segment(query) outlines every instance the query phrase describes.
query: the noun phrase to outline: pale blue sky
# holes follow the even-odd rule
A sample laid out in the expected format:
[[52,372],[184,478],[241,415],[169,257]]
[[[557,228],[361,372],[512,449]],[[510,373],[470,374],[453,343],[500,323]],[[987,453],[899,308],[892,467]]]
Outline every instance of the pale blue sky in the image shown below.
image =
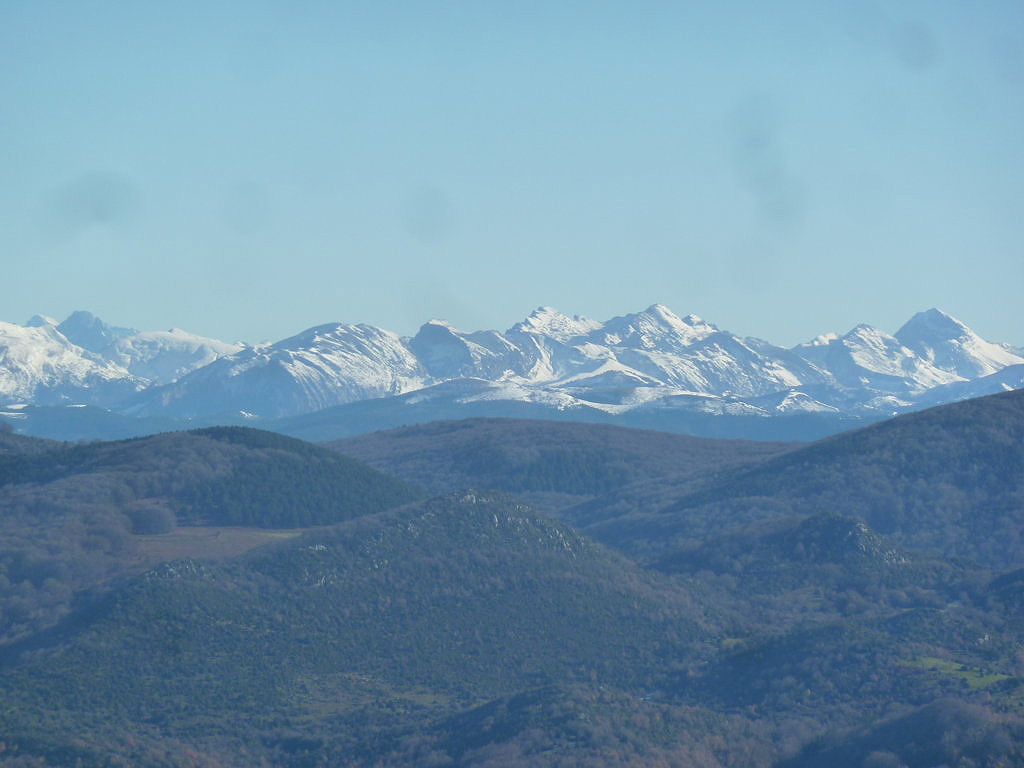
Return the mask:
[[227,339],[276,339],[329,320],[367,322],[407,334],[435,315],[466,329],[507,327],[541,304],[602,319],[662,302],[682,314],[694,312],[732,331],[789,344],[864,321],[891,331],[918,309],[941,306],[990,338],[1024,345],[1024,4],[1017,2],[617,2],[52,2],[5,0],[0,6],[0,223],[4,321],[88,309],[117,324],[153,329],[174,326]]

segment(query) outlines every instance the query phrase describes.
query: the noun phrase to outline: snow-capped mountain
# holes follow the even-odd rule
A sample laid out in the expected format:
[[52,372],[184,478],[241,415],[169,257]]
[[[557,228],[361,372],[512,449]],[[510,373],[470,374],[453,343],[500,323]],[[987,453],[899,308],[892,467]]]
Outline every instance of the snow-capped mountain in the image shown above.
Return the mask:
[[513,402],[562,412],[649,413],[655,426],[657,414],[684,413],[754,417],[805,415],[875,418],[960,397],[970,392],[1017,386],[1024,357],[1017,349],[984,340],[959,321],[935,309],[917,314],[893,335],[863,324],[842,335],[830,333],[787,350],[760,339],[739,337],[694,315],[678,316],[663,305],[602,322],[541,307],[507,330],[462,331],[441,320],[430,320],[410,339],[368,325],[332,324],[318,326],[268,346],[231,345],[176,330],[146,333],[110,326],[82,311],[59,324],[37,315],[27,326],[10,326],[0,338],[0,396],[6,401],[115,403],[119,413],[202,421],[282,418],[377,398],[380,408],[420,408],[424,397],[446,413]]
[[27,403],[46,405],[69,403],[112,405],[123,403],[130,395],[154,385],[168,383],[225,355],[239,351],[242,347],[172,329],[165,332],[145,332],[109,325],[88,312],[76,311],[61,323],[38,314],[23,325],[0,323],[0,404]]
[[145,386],[145,382],[138,380],[122,367],[69,341],[49,319],[37,316],[25,326],[0,321],[0,404],[31,403],[41,405],[76,403],[111,405]]
[[1022,358],[1019,352],[1008,345],[991,343],[981,338],[960,321],[936,309],[932,309],[915,315],[895,333],[895,338],[919,358],[948,373],[955,374],[958,379],[974,379],[995,373],[1009,366],[1019,364]]
[[240,351],[242,344],[231,344],[189,333],[176,328],[165,331],[140,332],[134,329],[111,326],[87,311],[76,311],[55,327],[71,342],[125,368],[131,374],[151,384],[166,384],[221,357]]
[[181,418],[194,418],[217,414],[231,414],[270,418],[307,412],[357,400],[393,395],[423,387],[430,380],[421,364],[398,335],[366,325],[351,325],[335,323],[315,327],[271,345],[248,347],[196,370],[171,384],[150,390],[129,408],[140,415],[171,415]]

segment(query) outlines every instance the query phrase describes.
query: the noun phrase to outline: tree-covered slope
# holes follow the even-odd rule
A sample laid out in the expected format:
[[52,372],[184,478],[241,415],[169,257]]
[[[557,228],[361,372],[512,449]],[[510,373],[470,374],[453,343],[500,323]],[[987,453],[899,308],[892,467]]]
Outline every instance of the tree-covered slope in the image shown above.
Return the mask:
[[212,428],[108,443],[74,444],[48,443],[7,435],[8,441],[20,450],[0,453],[0,644],[53,622],[71,605],[76,590],[100,583],[132,567],[138,553],[136,534],[156,534],[170,530],[178,523],[293,528],[328,524],[396,506],[417,497],[418,491],[355,460],[316,446],[272,433],[242,428]]
[[859,519],[902,545],[936,554],[969,558],[996,569],[1024,565],[1024,392],[1016,391],[929,409],[825,440],[758,464],[688,485],[674,502],[652,508],[619,494],[568,512],[577,519],[594,521],[584,529],[603,540],[635,551],[656,554],[660,550],[690,546],[732,528],[760,520],[832,512]]
[[274,433],[238,427],[216,427],[114,442],[57,446],[47,451],[0,456],[0,481],[4,505],[31,504],[42,506],[100,503],[125,507],[143,502],[171,510],[180,522],[289,527],[329,524],[359,514],[375,512],[415,498],[416,494],[410,487],[345,456]]
[[138,764],[160,764],[159,751],[176,742],[239,766],[246,760],[226,757],[241,745],[260,745],[268,755],[267,742],[291,733],[317,745],[320,755],[372,755],[418,716],[448,716],[467,707],[526,688],[574,681],[641,692],[657,687],[672,659],[684,659],[686,647],[705,633],[687,593],[643,573],[627,561],[507,497],[466,492],[347,522],[220,564],[176,560],[136,578],[85,613],[68,618],[56,644],[8,652],[0,682],[5,707],[0,715],[0,740],[49,757],[71,754],[95,765],[105,749],[137,739],[127,759]]
[[12,427],[6,422],[0,421],[0,456],[16,455],[37,453],[45,451],[55,447],[54,443],[46,439],[21,435],[14,432]]
[[[1013,764],[1024,696],[1024,571],[1010,555],[1020,478],[1020,400],[996,397],[916,415],[789,452],[738,455],[717,444],[673,443],[674,437],[624,431],[560,432],[502,420],[435,425],[373,436],[364,445],[426,479],[435,453],[441,484],[488,477],[539,494],[568,494],[576,481],[593,497],[620,459],[630,482],[558,514],[581,528],[540,515],[503,491],[461,491],[347,519],[230,559],[179,559],[133,575],[114,568],[106,590],[71,592],[63,620],[43,632],[32,617],[62,578],[37,530],[4,565],[9,602],[22,622],[21,638],[0,648],[0,765],[176,765],[521,766],[694,766],[698,768],[769,768],[776,765],[932,765],[1002,768]],[[120,561],[117,546],[131,546],[129,507],[168,503],[147,493],[161,481],[181,495],[227,480],[260,488],[268,500],[288,498],[303,469],[331,452],[266,433],[229,429],[98,446],[62,446],[49,464],[30,454],[3,458],[27,470],[4,493],[91,494],[77,517],[39,506],[32,520],[76,543],[70,571]],[[629,560],[587,537],[592,531],[636,558]],[[11,573],[46,573],[39,582],[9,580]],[[474,467],[475,453],[500,452]],[[215,460],[191,470],[199,454]],[[254,473],[233,474],[251,460]]]
[[959,768],[1009,768],[1024,764],[1024,718],[1013,715],[999,715],[981,707],[953,700],[942,700],[905,714],[889,718],[868,727],[832,735],[810,744],[796,756],[779,764],[778,768],[892,768],[931,768],[944,765]]
[[[530,496],[531,501],[557,505],[607,493],[630,484],[651,484],[670,478],[691,477],[710,471],[744,465],[778,455],[801,445],[705,438],[598,424],[520,419],[477,418],[458,421],[444,421],[372,433],[331,442],[326,445],[386,472],[437,493],[465,487],[496,488]],[[560,494],[562,498],[544,498],[541,494]]]

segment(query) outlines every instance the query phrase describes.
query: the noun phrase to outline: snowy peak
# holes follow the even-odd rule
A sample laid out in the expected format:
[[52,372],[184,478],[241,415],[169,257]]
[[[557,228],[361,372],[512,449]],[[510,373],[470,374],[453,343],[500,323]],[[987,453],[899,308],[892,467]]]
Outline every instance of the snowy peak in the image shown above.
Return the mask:
[[53,317],[37,314],[31,317],[24,325],[26,327],[31,327],[31,328],[52,326],[55,327],[59,324]]
[[408,344],[410,350],[419,360],[430,375],[435,378],[453,378],[465,375],[469,375],[476,362],[469,342],[454,328],[449,323],[435,319],[424,324]]
[[[21,327],[35,329],[46,334],[53,344],[70,346],[78,350],[77,354],[103,367],[120,373],[109,375],[115,378],[119,375],[136,388],[154,384],[166,384],[223,356],[239,351],[242,345],[230,344],[178,330],[141,332],[134,329],[110,325],[88,311],[80,310],[74,312],[59,324],[48,316],[36,315]],[[68,375],[74,380],[72,369],[81,368],[68,362]]]
[[935,308],[917,313],[895,333],[895,337],[908,347],[912,347],[915,342],[923,340],[940,340],[965,339],[975,335],[963,322]]
[[788,350],[755,338],[740,338],[692,314],[680,317],[663,304],[653,304],[644,310],[601,322],[542,306],[504,333],[492,330],[465,332],[442,320],[430,320],[410,339],[369,325],[332,323],[315,326],[276,343],[252,347],[225,343],[178,330],[142,332],[111,326],[87,312],[75,312],[60,324],[39,315],[26,325],[0,324],[0,403],[86,402],[116,406],[122,413],[208,419],[244,413],[265,418],[296,415],[351,402],[440,387],[455,388],[468,381],[487,390],[487,399],[543,403],[559,408],[599,408],[614,414],[635,409],[679,408],[763,416],[810,412],[855,414],[892,413],[925,402],[926,393],[944,391],[935,397],[953,399],[985,376],[984,387],[1014,387],[1024,367],[1022,351],[985,341],[957,319],[935,309],[916,314],[893,336],[869,325],[858,325],[843,335],[827,334]]
[[822,371],[829,379],[843,387],[853,389],[868,389],[883,393],[905,396],[957,380],[957,375],[937,368],[928,361],[921,359],[894,337],[870,325],[859,324],[841,337],[831,334],[816,337],[812,342],[797,346],[792,351]]
[[662,304],[653,304],[644,311],[613,318],[591,337],[601,339],[606,343],[640,349],[653,349],[665,344],[674,347],[685,347],[704,339],[719,331],[716,327],[706,322],[696,315],[687,315],[686,319],[680,318]]
[[43,405],[54,405],[68,403],[110,404],[142,387],[145,383],[134,378],[122,367],[69,341],[54,325],[47,323],[36,326],[24,326],[0,322],[0,403],[24,402]]
[[130,336],[136,335],[138,331],[128,328],[122,328],[109,325],[94,315],[84,310],[77,310],[56,327],[66,338],[76,345],[94,352],[100,353],[118,340]]
[[918,356],[937,367],[964,379],[971,379],[992,374],[1006,367],[1024,362],[1024,357],[1010,348],[984,340],[959,320],[936,309],[931,309],[917,314],[896,332],[896,338]]
[[429,376],[438,381],[464,377],[475,377],[495,380],[524,373],[526,365],[522,351],[504,335],[494,331],[461,332],[445,321],[432,320],[422,326],[416,336],[408,341],[408,348],[418,359]]
[[370,366],[383,365],[393,366],[394,372],[400,376],[417,376],[420,372],[418,363],[408,351],[397,334],[364,324],[331,323],[314,327],[274,344],[266,350],[265,354],[283,359],[302,359],[312,364],[319,362],[326,364],[345,360]]
[[265,417],[278,417],[304,413],[359,400],[395,395],[425,386],[426,378],[419,362],[396,334],[368,325],[332,323],[313,327],[269,346],[246,347],[194,371],[144,397],[137,411],[143,414],[168,414],[181,418],[247,414]]
[[577,315],[570,317],[549,306],[542,306],[533,311],[526,319],[513,327],[509,332],[532,333],[546,336],[561,342],[566,342],[574,338],[584,336],[600,328],[602,324],[598,322],[582,316]]
[[173,328],[167,331],[138,332],[133,335],[120,338],[104,351],[105,356],[118,362],[133,374],[158,384],[169,383],[224,356],[236,353],[242,349],[241,344],[231,344],[189,333],[180,329]]

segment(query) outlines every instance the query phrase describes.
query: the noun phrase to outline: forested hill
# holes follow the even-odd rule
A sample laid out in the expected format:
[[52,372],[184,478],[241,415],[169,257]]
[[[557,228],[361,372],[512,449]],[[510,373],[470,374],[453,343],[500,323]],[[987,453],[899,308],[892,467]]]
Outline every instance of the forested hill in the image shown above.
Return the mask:
[[629,484],[643,484],[668,478],[688,477],[763,460],[800,447],[801,443],[778,443],[706,438],[598,424],[503,418],[476,418],[457,421],[444,421],[377,432],[330,442],[325,445],[438,494],[463,487],[495,488],[528,495],[550,493],[589,497],[606,493]]
[[0,421],[0,457],[8,455],[39,453],[57,447],[59,443],[41,438],[24,436],[15,433],[9,423]]
[[139,557],[137,534],[161,534],[181,524],[294,528],[329,524],[406,503],[420,495],[414,488],[336,452],[273,433],[234,427],[205,429],[106,443],[64,444],[0,434],[0,446],[9,442],[16,450],[0,452],[0,644],[53,623],[67,611],[79,590],[102,583],[128,570]]
[[291,527],[328,524],[360,514],[379,511],[415,498],[418,494],[410,486],[388,477],[358,461],[308,443],[274,433],[239,427],[217,427],[120,441],[74,445],[50,443],[45,449],[0,455],[0,490],[5,505],[42,509],[59,506],[65,509],[81,504],[112,504],[141,519],[133,510],[167,510],[181,523]]
[[[572,682],[649,690],[673,674],[666,661],[686,658],[686,644],[704,635],[685,591],[658,582],[631,563],[503,495],[465,492],[353,520],[218,565],[189,560],[170,562],[136,578],[106,599],[60,647],[39,651],[0,672],[0,695],[7,704],[0,716],[0,736],[11,748],[46,756],[50,764],[100,765],[114,749],[133,765],[370,765],[373,753],[394,748],[413,726],[525,688]],[[205,762],[176,759],[171,754],[187,744],[189,755],[205,754]]]
[[[766,768],[778,765],[934,765],[937,752],[948,766],[996,768],[1019,764],[1024,702],[1022,572],[1005,571],[1021,528],[1021,400],[995,397],[927,412],[809,446],[761,446],[585,426],[489,420],[418,427],[365,439],[411,478],[446,484],[481,478],[535,495],[589,498],[590,513],[563,509],[559,523],[503,491],[460,491],[406,504],[416,491],[332,450],[249,429],[221,428],[104,444],[35,446],[0,458],[0,766],[168,766],[318,765],[507,767],[580,765]],[[152,556],[168,543],[197,534],[258,540],[242,551]],[[160,536],[175,520],[248,523],[250,527],[184,526]],[[335,520],[310,530],[259,530],[251,525],[304,526]],[[592,540],[590,532],[634,557],[630,560]]]
[[1024,566],[1024,391],[1015,391],[929,409],[825,440],[747,468],[725,474],[656,510],[630,505],[628,498],[598,500],[574,513],[599,521],[586,530],[604,541],[638,552],[668,543],[678,547],[698,543],[727,529],[756,521],[829,512],[861,519],[902,545],[945,556],[960,556],[996,569]]

